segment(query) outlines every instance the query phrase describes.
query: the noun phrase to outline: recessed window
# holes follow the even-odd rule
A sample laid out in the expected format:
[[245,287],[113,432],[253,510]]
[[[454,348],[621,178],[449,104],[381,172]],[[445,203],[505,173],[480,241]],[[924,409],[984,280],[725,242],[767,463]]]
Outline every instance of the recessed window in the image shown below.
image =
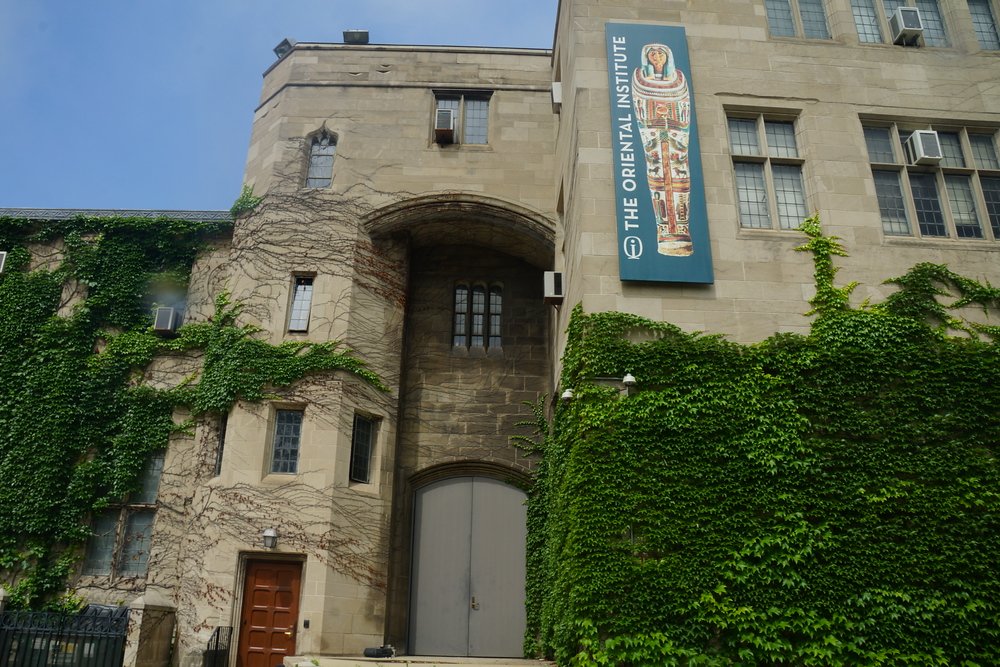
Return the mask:
[[292,283],[292,293],[288,327],[288,332],[308,332],[309,325],[314,279],[313,275],[294,275]]
[[332,172],[336,150],[336,138],[327,132],[323,132],[311,140],[309,159],[306,181],[306,188],[321,188],[328,187],[332,180]]
[[148,567],[153,522],[155,517],[156,500],[166,452],[160,451],[151,454],[143,471],[138,490],[131,494],[119,505],[111,507],[95,517],[93,523],[93,533],[87,544],[82,569],[83,575],[123,577],[145,577]]
[[861,43],[882,43],[886,41],[885,37],[893,37],[889,32],[889,17],[900,7],[915,7],[919,10],[924,29],[923,34],[924,45],[942,47],[950,46],[938,0],[851,0],[852,12]]
[[968,5],[975,33],[982,49],[991,50],[1000,50],[1000,35],[997,28],[996,18],[990,0],[968,0]]
[[[490,93],[474,92],[476,93],[441,93],[436,95],[436,111],[450,111],[452,135],[442,134],[441,130],[444,126],[447,114],[435,113],[435,135],[440,143],[488,144],[489,114]],[[449,140],[440,140],[449,137]]]
[[830,35],[825,7],[822,0],[766,0],[765,4],[769,30],[771,36],[802,37],[820,39],[829,39]]
[[935,132],[941,156],[937,164],[909,164],[905,148],[907,140],[916,128],[901,128],[894,124],[864,126],[864,132],[884,233],[891,235],[970,239],[987,238],[983,220],[988,218],[994,239],[1000,238],[1000,166],[996,145],[996,133],[987,133],[980,130],[940,129]]
[[799,157],[793,121],[754,116],[742,117],[733,116],[727,119],[741,227],[756,229],[796,229],[807,215],[802,177],[803,160]]
[[349,475],[350,481],[364,483],[370,482],[371,466],[378,420],[359,414],[355,414],[352,433],[352,443],[350,459],[350,470]]
[[228,413],[223,413],[220,418],[218,424],[217,444],[216,457],[214,472],[214,476],[221,475],[223,458],[225,447],[225,443],[228,425]]
[[483,283],[462,284],[456,285],[454,293],[453,344],[456,347],[500,349],[502,343],[502,322],[503,294],[502,287],[498,285],[487,286]]
[[288,474],[296,474],[301,441],[303,418],[303,410],[296,410],[278,409],[275,414],[275,428],[273,436],[272,451],[271,473]]

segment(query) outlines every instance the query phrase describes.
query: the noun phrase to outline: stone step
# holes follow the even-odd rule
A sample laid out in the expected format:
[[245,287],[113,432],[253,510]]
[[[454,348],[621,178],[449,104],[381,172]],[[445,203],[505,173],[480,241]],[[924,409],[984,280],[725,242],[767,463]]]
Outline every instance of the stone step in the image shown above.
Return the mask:
[[555,663],[550,661],[507,658],[443,657],[423,656],[401,656],[393,658],[331,657],[292,656],[284,660],[285,667],[451,667],[555,667]]

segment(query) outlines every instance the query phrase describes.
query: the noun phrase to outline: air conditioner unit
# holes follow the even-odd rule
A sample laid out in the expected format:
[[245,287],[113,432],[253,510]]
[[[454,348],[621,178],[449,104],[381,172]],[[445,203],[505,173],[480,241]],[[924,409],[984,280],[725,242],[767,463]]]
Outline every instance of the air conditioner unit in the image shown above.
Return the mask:
[[943,156],[937,132],[932,130],[916,130],[908,137],[905,143],[905,150],[909,164],[924,165],[934,165],[939,163]]
[[435,142],[441,144],[447,144],[454,143],[455,121],[455,114],[453,109],[437,109],[435,115],[434,130],[435,138]]
[[176,309],[171,307],[156,307],[154,314],[154,321],[153,328],[154,332],[163,335],[168,335],[172,334],[176,331],[179,317]]
[[550,271],[544,271],[544,296],[543,301],[547,304],[558,305],[562,303],[564,298],[563,277],[562,272]]
[[898,7],[889,18],[890,30],[893,37],[893,43],[899,45],[915,45],[922,34],[924,29],[919,10],[913,7]]
[[562,86],[561,82],[552,82],[551,95],[553,110],[556,113],[560,112],[562,101]]
[[0,251],[0,274],[2,274],[4,270],[5,265],[7,256],[7,251]]

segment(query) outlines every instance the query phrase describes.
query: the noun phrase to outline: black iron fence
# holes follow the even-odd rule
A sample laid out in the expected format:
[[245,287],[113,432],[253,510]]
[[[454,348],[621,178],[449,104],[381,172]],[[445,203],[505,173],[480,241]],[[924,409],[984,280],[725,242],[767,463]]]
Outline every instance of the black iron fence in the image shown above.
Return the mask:
[[45,612],[9,611],[0,613],[0,667],[121,667],[123,663],[129,611],[127,607],[112,607],[90,604],[80,613],[73,615]]
[[233,629],[232,627],[216,627],[208,642],[206,649],[203,654],[203,667],[225,667],[228,663],[230,645]]

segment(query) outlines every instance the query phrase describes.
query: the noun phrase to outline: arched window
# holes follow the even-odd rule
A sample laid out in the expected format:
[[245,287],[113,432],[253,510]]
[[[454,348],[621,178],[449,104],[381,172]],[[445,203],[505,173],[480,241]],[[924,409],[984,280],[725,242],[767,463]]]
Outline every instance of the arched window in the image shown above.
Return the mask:
[[313,138],[310,149],[309,162],[306,183],[306,188],[321,188],[330,186],[332,178],[332,171],[336,149],[336,138],[325,131]]
[[502,341],[502,287],[495,285],[488,287],[483,284],[460,284],[455,287],[454,296],[453,345],[457,347],[500,349]]

